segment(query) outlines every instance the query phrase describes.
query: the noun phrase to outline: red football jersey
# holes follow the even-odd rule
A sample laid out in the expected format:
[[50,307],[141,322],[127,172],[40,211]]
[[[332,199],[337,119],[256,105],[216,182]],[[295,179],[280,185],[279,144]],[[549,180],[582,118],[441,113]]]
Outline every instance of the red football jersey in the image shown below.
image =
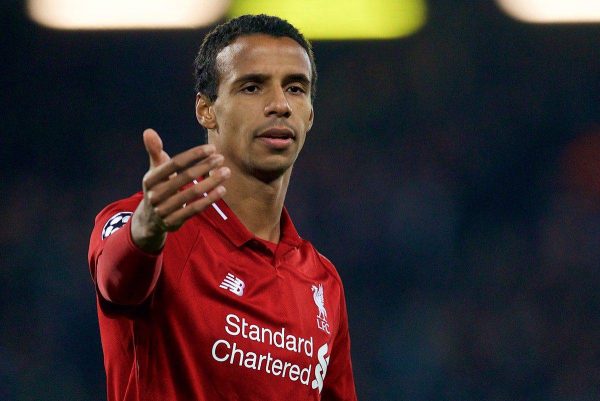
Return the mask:
[[142,198],[142,193],[107,206],[97,217],[90,241],[89,264],[95,282],[97,265],[115,254],[126,252],[129,258],[145,259],[148,264],[163,263],[156,286],[145,303],[137,307],[123,307],[105,301],[97,290],[99,324],[103,348],[109,401],[232,400],[356,400],[350,354],[350,343],[343,287],[334,266],[308,242],[299,237],[286,211],[282,212],[280,244],[269,246],[249,232],[222,200],[185,223],[177,232],[169,233],[161,256],[145,254],[132,243],[128,220]]

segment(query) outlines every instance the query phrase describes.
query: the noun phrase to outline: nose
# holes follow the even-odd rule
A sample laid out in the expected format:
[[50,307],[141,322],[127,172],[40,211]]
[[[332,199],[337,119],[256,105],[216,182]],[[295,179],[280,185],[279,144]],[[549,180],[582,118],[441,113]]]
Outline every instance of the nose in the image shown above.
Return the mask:
[[283,88],[279,88],[274,90],[273,90],[268,102],[265,107],[265,115],[268,116],[274,115],[278,117],[289,117],[292,112],[290,105],[285,95]]

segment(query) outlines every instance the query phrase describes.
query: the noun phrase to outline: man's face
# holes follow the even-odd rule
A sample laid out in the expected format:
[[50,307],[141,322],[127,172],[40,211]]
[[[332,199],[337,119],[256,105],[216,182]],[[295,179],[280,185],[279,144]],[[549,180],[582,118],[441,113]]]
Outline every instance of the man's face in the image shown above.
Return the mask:
[[233,171],[251,175],[265,181],[276,179],[289,170],[295,161],[304,143],[307,131],[312,127],[313,111],[310,94],[311,68],[309,57],[304,49],[291,38],[283,37],[279,38],[260,34],[239,37],[217,55],[217,69],[220,77],[217,100],[211,105],[214,116],[214,127],[209,127],[209,142],[215,144],[218,151],[225,156],[225,162]]

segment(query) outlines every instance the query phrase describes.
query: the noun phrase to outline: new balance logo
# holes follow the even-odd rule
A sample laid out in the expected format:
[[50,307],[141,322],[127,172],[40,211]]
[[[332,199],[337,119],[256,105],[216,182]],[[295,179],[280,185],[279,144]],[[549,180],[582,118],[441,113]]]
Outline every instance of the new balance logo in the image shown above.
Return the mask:
[[241,296],[243,295],[245,284],[242,280],[236,277],[229,272],[219,287],[225,289],[227,289],[236,295]]

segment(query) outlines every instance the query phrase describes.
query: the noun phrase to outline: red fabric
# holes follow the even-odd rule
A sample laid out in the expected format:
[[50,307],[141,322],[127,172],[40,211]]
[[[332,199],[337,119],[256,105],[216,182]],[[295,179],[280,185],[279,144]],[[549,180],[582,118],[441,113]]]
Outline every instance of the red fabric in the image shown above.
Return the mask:
[[98,289],[103,298],[118,304],[133,305],[139,305],[149,296],[157,282],[162,264],[162,252],[158,255],[145,253],[134,244],[131,236],[130,221],[124,227],[106,239],[110,244],[110,252],[97,255],[96,278]]
[[[215,205],[227,216],[226,221],[213,206],[189,221],[176,232],[169,234],[161,257],[144,254],[131,243],[123,245],[129,238],[127,226],[103,240],[101,232],[107,220],[119,211],[133,211],[141,199],[141,193],[106,207],[98,216],[90,244],[89,260],[92,276],[96,278],[96,267],[108,261],[123,270],[122,264],[158,269],[160,276],[147,301],[136,307],[122,307],[107,301],[98,293],[98,315],[104,355],[109,401],[232,400],[356,400],[350,355],[350,344],[343,288],[334,266],[316,251],[311,244],[299,237],[286,211],[282,213],[281,239],[274,254],[245,228],[223,201]],[[323,298],[315,296],[322,287]]]

